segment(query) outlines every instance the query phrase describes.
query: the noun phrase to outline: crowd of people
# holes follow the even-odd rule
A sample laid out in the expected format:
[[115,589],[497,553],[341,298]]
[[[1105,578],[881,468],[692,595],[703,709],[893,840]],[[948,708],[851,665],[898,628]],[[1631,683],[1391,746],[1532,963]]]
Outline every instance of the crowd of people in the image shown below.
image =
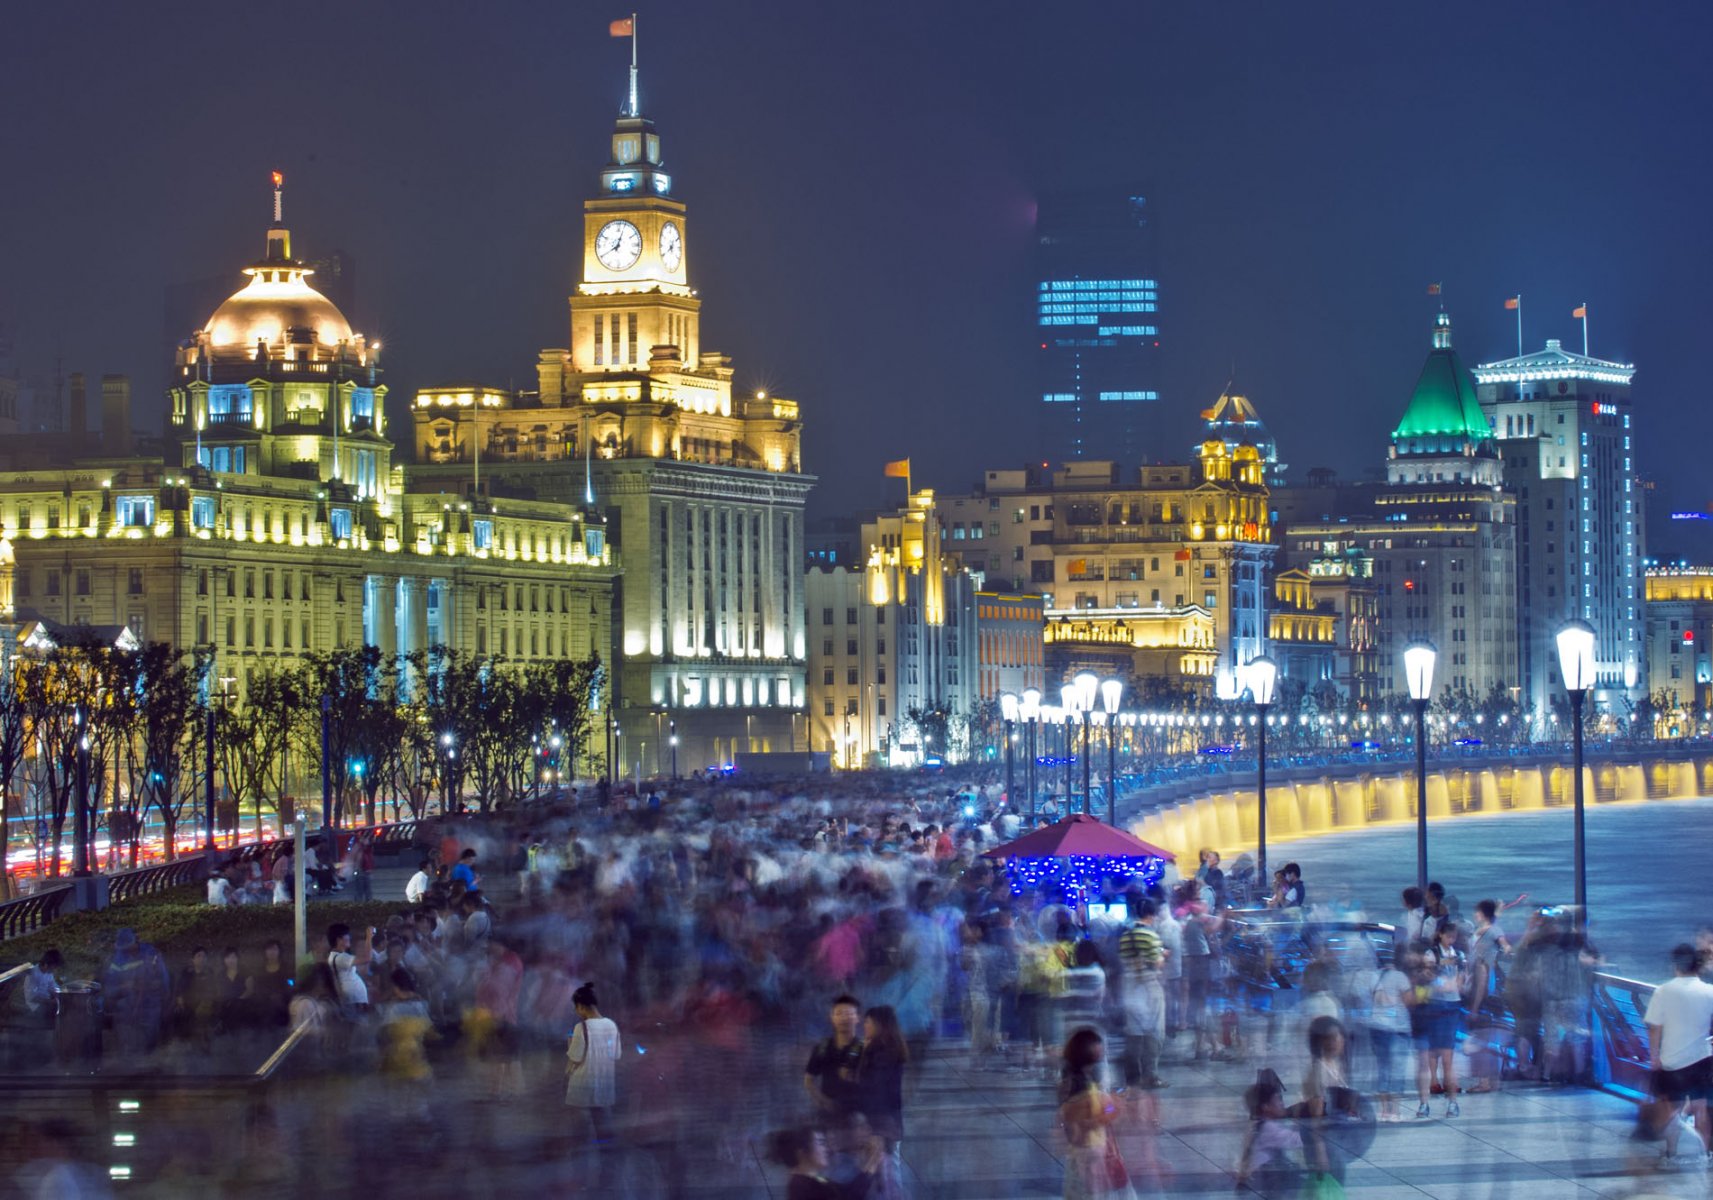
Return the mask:
[[[700,1164],[738,1162],[758,1148],[785,1173],[793,1200],[909,1196],[910,1107],[925,1074],[938,1062],[1052,1088],[1068,1198],[1163,1192],[1171,1169],[1152,1152],[1154,1134],[1171,1123],[1173,1073],[1198,1064],[1242,1063],[1256,1072],[1243,1098],[1248,1132],[1230,1167],[1239,1184],[1280,1197],[1337,1180],[1376,1123],[1459,1117],[1462,1096],[1530,1081],[1584,1082],[1590,1068],[1590,983],[1600,956],[1571,913],[1480,899],[1468,915],[1440,885],[1407,889],[1385,935],[1335,883],[1319,892],[1293,863],[1278,869],[1259,908],[1238,912],[1221,855],[1108,884],[1096,908],[1018,888],[986,851],[1024,830],[991,781],[902,791],[896,777],[846,777],[773,788],[712,781],[626,797],[601,788],[522,811],[439,821],[382,923],[317,928],[312,963],[289,964],[276,942],[252,959],[230,947],[196,951],[175,973],[154,949],[121,930],[102,984],[121,1053],[145,1054],[163,1038],[192,1042],[241,1028],[290,1037],[289,1079],[376,1079],[388,1120],[432,1122],[481,1122],[486,1106],[519,1105],[551,1133],[516,1154],[520,1165],[576,1162],[610,1194],[681,1192]],[[1699,982],[1703,945],[1658,1002],[1661,1100],[1639,1127],[1676,1162],[1695,1156],[1682,1134],[1686,1112],[1706,1139],[1707,1037],[1713,986]],[[375,866],[358,841],[326,869],[329,889],[368,879]],[[54,1007],[56,956],[46,956],[24,990],[37,1020]],[[221,902],[277,874],[273,863],[227,876]]]

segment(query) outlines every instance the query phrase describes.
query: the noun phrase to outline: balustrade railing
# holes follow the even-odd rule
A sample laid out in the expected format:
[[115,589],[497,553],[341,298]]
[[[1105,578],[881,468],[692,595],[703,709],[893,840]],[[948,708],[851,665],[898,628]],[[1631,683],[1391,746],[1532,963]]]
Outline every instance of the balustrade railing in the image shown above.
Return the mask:
[[108,903],[118,904],[166,891],[178,887],[207,880],[209,872],[207,854],[200,852],[165,863],[108,874]]
[[63,905],[71,895],[73,888],[68,884],[38,892],[32,895],[0,904],[0,940],[28,934],[48,924],[58,916]]
[[[211,867],[210,856],[203,850],[170,861],[106,874],[109,904],[129,903],[179,887],[207,880]],[[68,882],[51,886],[33,895],[0,904],[0,940],[25,935],[50,924],[63,911],[74,890]],[[376,855],[392,855],[408,851],[414,843],[422,822],[411,819],[397,822],[339,829],[340,848],[344,849],[350,836],[361,834],[371,834]],[[248,842],[234,848],[218,850],[213,861],[224,864],[265,861],[274,853],[291,845],[290,837]],[[323,837],[322,830],[309,834],[312,843]]]

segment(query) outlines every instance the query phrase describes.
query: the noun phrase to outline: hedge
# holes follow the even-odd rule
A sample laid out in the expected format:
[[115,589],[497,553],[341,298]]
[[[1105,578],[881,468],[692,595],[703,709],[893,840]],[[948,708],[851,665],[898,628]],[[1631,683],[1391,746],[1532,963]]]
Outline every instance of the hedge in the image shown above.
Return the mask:
[[[63,915],[41,930],[0,943],[0,969],[38,959],[50,947],[59,947],[67,962],[62,979],[99,979],[112,950],[117,930],[132,927],[140,940],[151,943],[164,955],[175,974],[199,944],[216,957],[229,945],[239,948],[246,968],[259,960],[266,940],[279,939],[290,958],[294,934],[293,905],[248,905],[219,909],[193,898],[203,888],[199,885],[140,902]],[[388,916],[408,909],[402,900],[359,902],[317,900],[308,905],[307,930],[312,953],[325,944],[325,929],[334,922],[344,922],[356,928],[384,925]]]

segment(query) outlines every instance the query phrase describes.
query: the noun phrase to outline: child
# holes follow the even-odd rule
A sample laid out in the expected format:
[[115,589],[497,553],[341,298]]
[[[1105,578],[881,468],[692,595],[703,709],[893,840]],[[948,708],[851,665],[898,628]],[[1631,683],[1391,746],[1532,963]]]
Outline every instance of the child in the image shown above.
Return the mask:
[[1252,1123],[1242,1149],[1237,1171],[1237,1182],[1240,1187],[1253,1183],[1256,1189],[1267,1195],[1295,1195],[1304,1174],[1299,1159],[1302,1149],[1302,1137],[1286,1117],[1283,1086],[1276,1073],[1264,1068],[1258,1072],[1256,1082],[1245,1091],[1244,1102]]

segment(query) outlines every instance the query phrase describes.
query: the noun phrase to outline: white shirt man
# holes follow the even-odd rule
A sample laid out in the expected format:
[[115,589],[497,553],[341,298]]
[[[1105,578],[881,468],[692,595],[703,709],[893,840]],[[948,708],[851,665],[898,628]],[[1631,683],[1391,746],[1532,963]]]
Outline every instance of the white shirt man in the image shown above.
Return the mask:
[[[330,929],[328,963],[334,974],[338,999],[348,1009],[354,1010],[367,1005],[369,999],[366,984],[357,969],[359,958],[353,951],[353,937],[348,927],[337,925]],[[365,967],[369,956],[365,952],[363,959]]]
[[407,902],[413,905],[420,903],[428,891],[433,881],[428,869],[428,863],[424,861],[406,884],[405,895]]
[[230,881],[222,874],[217,874],[210,877],[207,884],[207,903],[213,906],[226,907],[229,903]]
[[1694,946],[1682,943],[1671,951],[1676,976],[1656,989],[1645,1012],[1653,1072],[1653,1089],[1657,1097],[1673,1107],[1664,1129],[1667,1156],[1675,1156],[1682,1127],[1675,1115],[1687,1105],[1701,1141],[1687,1157],[1704,1159],[1709,1141],[1709,1127],[1705,1096],[1713,1075],[1713,1046],[1708,1035],[1713,1023],[1713,985],[1697,978],[1698,956]]

